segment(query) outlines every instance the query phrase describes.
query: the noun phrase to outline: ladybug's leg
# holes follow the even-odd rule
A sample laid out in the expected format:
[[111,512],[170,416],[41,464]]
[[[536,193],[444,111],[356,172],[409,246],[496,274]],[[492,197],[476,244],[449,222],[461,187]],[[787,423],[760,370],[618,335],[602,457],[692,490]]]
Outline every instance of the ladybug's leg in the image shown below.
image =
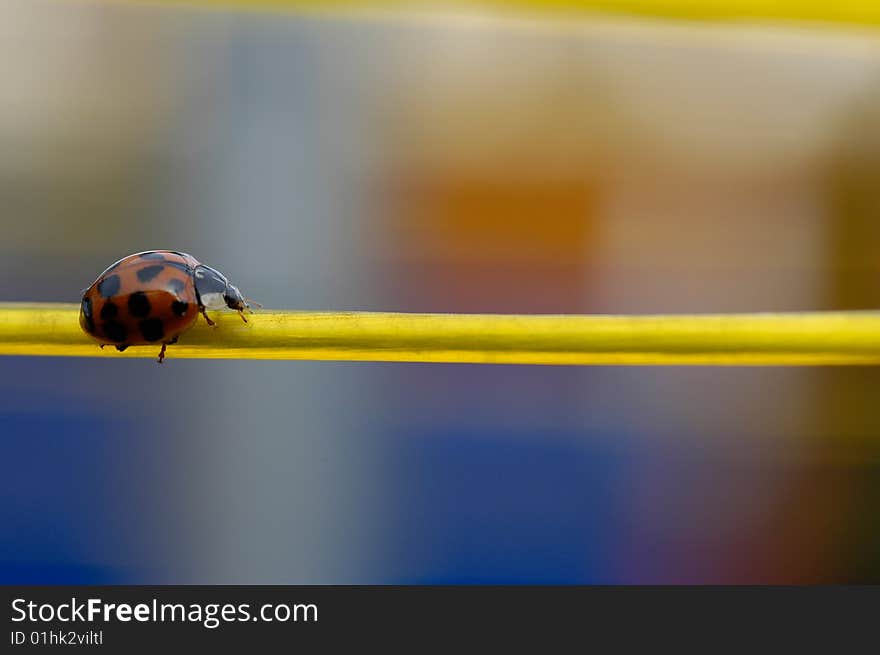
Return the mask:
[[122,352],[128,348],[128,345],[126,344],[122,344],[124,345],[117,345],[115,346],[117,350],[117,351]]
[[244,314],[244,312],[239,310],[238,312],[243,322],[247,323],[248,321]]
[[207,315],[205,307],[201,306],[200,307],[200,312],[204,317],[208,325],[212,327],[216,327],[216,323]]
[[162,364],[165,356],[166,348],[167,347],[165,343],[163,343],[157,360],[157,364],[158,363]]

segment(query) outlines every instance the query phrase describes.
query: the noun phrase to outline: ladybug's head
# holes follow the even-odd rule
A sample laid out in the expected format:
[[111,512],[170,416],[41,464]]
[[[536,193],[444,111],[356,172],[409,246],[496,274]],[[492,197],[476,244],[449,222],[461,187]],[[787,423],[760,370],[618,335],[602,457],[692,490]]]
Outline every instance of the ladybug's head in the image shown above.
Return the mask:
[[227,307],[239,312],[250,310],[250,306],[237,287],[229,283],[225,276],[215,269],[199,263],[194,272],[195,286],[201,304],[207,309],[215,310]]
[[240,292],[238,288],[231,284],[228,284],[224,299],[226,306],[234,310],[241,312],[246,309],[250,310],[250,305]]

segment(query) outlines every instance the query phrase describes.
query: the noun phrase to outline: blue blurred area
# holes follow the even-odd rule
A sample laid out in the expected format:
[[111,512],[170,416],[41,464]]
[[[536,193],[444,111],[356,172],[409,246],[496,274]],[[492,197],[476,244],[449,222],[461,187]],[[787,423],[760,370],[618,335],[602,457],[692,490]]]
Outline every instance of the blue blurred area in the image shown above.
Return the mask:
[[440,427],[427,434],[402,434],[387,447],[394,455],[397,525],[391,546],[396,566],[411,573],[393,577],[401,584],[580,584],[612,582],[621,533],[618,522],[622,512],[619,482],[622,475],[625,456],[605,445],[579,446],[581,435],[544,433],[537,441],[506,433],[471,432]]
[[[137,535],[148,532],[143,523],[146,518],[140,506],[142,496],[150,491],[149,459],[139,457],[145,450],[143,443],[132,443],[150,434],[148,417],[122,414],[114,406],[112,389],[107,390],[105,403],[89,402],[74,389],[85,366],[82,362],[32,358],[8,359],[0,361],[2,400],[0,406],[2,453],[0,460],[0,541],[0,578],[4,583],[42,584],[122,583],[150,579],[147,570],[151,564]],[[128,552],[127,556],[96,557],[97,552],[109,550]],[[95,381],[113,386],[114,381]],[[95,390],[99,396],[103,391],[99,385]]]
[[48,416],[22,412],[4,412],[0,417],[4,429],[2,462],[0,469],[3,502],[0,506],[0,522],[4,527],[0,535],[0,549],[4,554],[0,567],[0,579],[8,583],[35,584],[67,584],[124,582],[137,574],[133,571],[114,570],[97,563],[90,566],[76,558],[76,552],[82,552],[83,533],[90,539],[119,541],[119,530],[113,528],[113,519],[123,508],[108,506],[106,498],[112,494],[107,483],[107,472],[116,469],[119,457],[119,437],[127,431],[125,422],[113,417],[109,420],[97,413],[84,413],[78,408],[65,406],[64,399],[54,398],[56,409]]

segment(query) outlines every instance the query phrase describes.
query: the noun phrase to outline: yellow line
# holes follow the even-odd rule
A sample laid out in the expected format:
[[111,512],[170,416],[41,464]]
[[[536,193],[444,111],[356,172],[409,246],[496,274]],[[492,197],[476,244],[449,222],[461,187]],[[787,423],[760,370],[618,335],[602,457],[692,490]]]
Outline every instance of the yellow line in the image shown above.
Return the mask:
[[460,0],[453,2],[414,2],[406,0],[146,0],[152,4],[251,9],[291,9],[313,13],[333,15],[357,14],[369,11],[446,14],[489,11],[498,15],[510,15],[527,13],[565,17],[598,13],[632,15],[693,20],[760,20],[826,22],[872,25],[880,24],[880,4],[875,0],[838,0],[832,3],[825,0],[469,0]]
[[[191,358],[350,360],[523,364],[606,365],[695,365],[815,365],[880,364],[880,312],[636,316],[572,315],[493,315],[299,312],[264,310],[252,315],[246,325],[232,312],[216,313],[217,329],[211,329],[201,320],[168,350],[168,358]],[[78,305],[64,304],[0,303],[0,355],[102,356],[107,357],[156,357],[158,346],[133,347],[121,354],[112,348],[100,349],[78,326]]]

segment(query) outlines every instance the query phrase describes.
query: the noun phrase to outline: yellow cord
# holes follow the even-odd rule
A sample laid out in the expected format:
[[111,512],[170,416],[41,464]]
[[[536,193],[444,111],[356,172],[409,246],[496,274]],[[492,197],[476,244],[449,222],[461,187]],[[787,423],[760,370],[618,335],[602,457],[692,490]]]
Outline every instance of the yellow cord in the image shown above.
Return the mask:
[[252,9],[290,9],[311,13],[344,16],[377,10],[390,13],[421,12],[441,13],[476,11],[490,11],[499,15],[536,14],[565,17],[590,13],[617,14],[693,20],[736,20],[740,19],[847,23],[855,25],[880,25],[880,4],[875,0],[838,0],[832,3],[825,0],[469,0],[459,0],[445,5],[441,2],[413,2],[409,0],[151,0],[153,4]]
[[[247,325],[234,312],[213,312],[218,327],[210,328],[202,319],[181,337],[179,343],[168,348],[167,358],[289,359],[580,365],[811,365],[880,364],[880,312],[635,316],[573,315],[486,315],[343,312],[302,312],[263,310],[249,316]],[[100,356],[105,357],[157,357],[158,345],[132,347],[120,354],[112,346],[102,349],[79,328],[77,304],[0,303],[0,355]]]

